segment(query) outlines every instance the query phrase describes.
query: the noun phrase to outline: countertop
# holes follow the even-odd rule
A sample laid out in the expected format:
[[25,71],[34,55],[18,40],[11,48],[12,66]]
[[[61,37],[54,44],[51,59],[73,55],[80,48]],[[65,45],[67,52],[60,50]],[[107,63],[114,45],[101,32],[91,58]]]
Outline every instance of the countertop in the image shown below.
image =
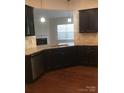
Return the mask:
[[64,47],[75,46],[73,45],[40,45],[35,48],[27,49],[25,51],[25,55],[30,55],[37,52],[47,49],[59,48]]
[[[61,45],[38,45],[38,46],[34,48],[28,49],[25,50],[25,55],[29,55],[39,52],[43,50],[48,49],[60,48],[74,46],[81,46],[83,45],[79,45],[69,44],[71,45],[67,44],[63,44]],[[97,45],[85,45],[88,46],[99,46]],[[83,46],[85,46],[84,44]]]

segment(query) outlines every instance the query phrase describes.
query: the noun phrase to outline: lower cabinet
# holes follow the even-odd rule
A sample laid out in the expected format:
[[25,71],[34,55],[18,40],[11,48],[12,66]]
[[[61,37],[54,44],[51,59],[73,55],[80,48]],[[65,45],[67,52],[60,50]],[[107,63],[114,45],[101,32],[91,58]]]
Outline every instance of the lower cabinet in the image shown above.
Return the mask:
[[31,82],[41,76],[42,73],[43,75],[43,73],[51,70],[65,67],[70,66],[82,65],[83,66],[98,66],[98,47],[96,46],[72,46],[70,47],[57,48],[51,49],[47,49],[37,53],[31,55],[27,55],[25,58],[25,77],[26,83]]
[[28,83],[32,82],[33,79],[32,74],[31,59],[31,56],[30,55],[26,55],[25,58],[25,83]]
[[86,51],[85,47],[80,46],[76,46],[77,50],[77,54],[76,58],[77,56],[77,61],[79,64],[80,65],[86,65],[87,64],[86,60],[87,61]]
[[96,46],[78,46],[78,60],[81,65],[88,66],[98,66],[98,47]]
[[86,47],[88,48],[87,51],[87,61],[89,65],[94,66],[98,66],[98,49],[95,45],[94,47]]
[[43,58],[45,69],[46,71],[54,69],[61,68],[68,66],[76,65],[77,61],[76,63],[77,60],[75,58],[76,56],[76,52],[75,47],[63,47],[65,48],[61,48],[49,49],[45,50],[42,52]]

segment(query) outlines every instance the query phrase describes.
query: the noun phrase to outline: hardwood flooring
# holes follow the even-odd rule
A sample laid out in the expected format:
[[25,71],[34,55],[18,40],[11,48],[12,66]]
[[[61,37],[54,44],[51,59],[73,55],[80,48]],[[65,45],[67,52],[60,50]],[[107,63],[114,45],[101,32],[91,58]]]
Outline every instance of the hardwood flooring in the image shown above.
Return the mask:
[[25,87],[25,93],[98,93],[98,69],[95,67],[89,67],[77,66],[75,67],[71,67],[58,70],[49,72],[42,76],[36,81],[31,84],[26,84]]

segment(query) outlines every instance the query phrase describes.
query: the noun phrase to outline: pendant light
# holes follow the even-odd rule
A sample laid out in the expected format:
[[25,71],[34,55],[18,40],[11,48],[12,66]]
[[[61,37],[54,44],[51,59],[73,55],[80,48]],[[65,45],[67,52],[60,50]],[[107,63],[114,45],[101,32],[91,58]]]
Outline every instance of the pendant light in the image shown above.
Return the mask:
[[40,21],[42,22],[40,23],[44,23],[46,21],[45,17],[41,17]]
[[[67,22],[70,23],[72,22],[71,16],[69,14],[70,17],[67,18]],[[72,0],[67,0],[68,4],[68,10],[70,10],[70,1]]]

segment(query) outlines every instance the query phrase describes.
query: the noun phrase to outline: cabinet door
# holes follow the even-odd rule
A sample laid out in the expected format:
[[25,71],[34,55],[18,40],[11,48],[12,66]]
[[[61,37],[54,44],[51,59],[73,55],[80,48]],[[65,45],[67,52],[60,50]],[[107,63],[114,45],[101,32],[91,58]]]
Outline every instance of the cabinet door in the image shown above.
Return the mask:
[[49,49],[42,52],[43,56],[44,66],[45,64],[45,68],[46,72],[48,70],[50,70],[63,67],[64,65],[64,63],[63,63],[65,59],[64,58],[64,53],[63,49],[59,49],[55,48],[57,49]]
[[65,56],[64,48],[59,48],[52,50],[51,54],[52,53],[51,57],[52,55],[53,65],[54,63],[53,67],[55,68],[59,68],[64,67],[64,60],[65,62],[64,54]]
[[86,31],[88,28],[88,16],[87,11],[83,10],[84,11],[80,11],[79,14],[79,31],[82,32],[86,32]]
[[80,32],[84,32],[85,33],[86,32],[87,33],[91,32],[90,33],[98,32],[98,8],[92,8],[94,9],[80,10],[79,13],[79,24]]
[[88,65],[93,66],[98,66],[98,50],[97,46],[91,46],[87,47],[87,58],[88,60],[87,61]]
[[33,81],[32,74],[31,61],[31,56],[29,55],[27,56],[25,56],[25,83],[29,83]]
[[49,49],[45,49],[47,50],[43,50],[42,53],[42,57],[45,71],[48,71],[50,69],[52,64],[51,65],[52,61],[51,50]]
[[30,35],[28,22],[28,14],[27,16],[28,12],[28,8],[27,7],[29,6],[25,6],[25,36],[26,36]]
[[26,5],[25,8],[25,35],[27,36],[31,36],[35,35],[34,26],[34,20],[33,16],[34,18],[33,13],[33,8],[29,6]]
[[42,52],[42,53],[44,57],[43,62],[44,62],[46,71],[49,70],[60,68],[62,68],[68,66],[76,65],[78,61],[76,59],[76,55],[77,57],[76,52],[76,51],[74,47],[67,47],[63,48],[49,49]]
[[88,29],[89,32],[97,32],[98,30],[98,9],[89,9],[87,12],[89,16],[89,20]]
[[79,46],[78,49],[78,60],[81,65],[86,66],[97,66],[98,64],[98,50],[97,46]]
[[77,47],[78,51],[78,57],[77,57],[80,64],[81,65],[86,66],[84,65],[88,65],[88,61],[87,52],[87,46],[79,46]]
[[70,46],[72,47],[66,47],[64,50],[64,59],[63,63],[67,66],[69,66],[78,65],[79,63],[77,59],[78,55],[77,51],[77,47],[76,47]]

